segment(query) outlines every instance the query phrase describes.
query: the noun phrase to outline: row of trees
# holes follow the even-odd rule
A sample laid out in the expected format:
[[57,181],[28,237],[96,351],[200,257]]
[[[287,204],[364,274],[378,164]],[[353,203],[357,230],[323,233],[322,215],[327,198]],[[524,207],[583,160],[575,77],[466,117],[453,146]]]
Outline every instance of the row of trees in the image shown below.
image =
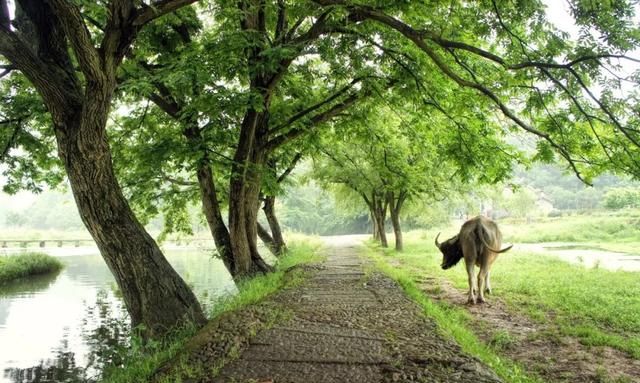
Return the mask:
[[[278,255],[286,249],[274,211],[274,200],[299,160],[313,156],[321,182],[343,184],[362,197],[377,225],[377,234],[384,240],[384,218],[387,208],[398,231],[401,206],[417,193],[440,199],[455,185],[473,180],[490,183],[508,178],[513,163],[527,161],[528,154],[504,142],[506,133],[521,131],[537,137],[536,159],[550,161],[560,157],[583,182],[606,169],[639,176],[640,133],[634,95],[618,96],[619,83],[636,80],[612,75],[626,53],[638,46],[638,32],[631,22],[634,8],[625,2],[603,3],[572,1],[575,19],[584,36],[574,43],[547,23],[542,3],[532,0],[450,4],[394,1],[292,0],[163,0],[151,1],[17,0],[13,11],[6,0],[0,0],[0,53],[3,59],[1,159],[7,165],[8,191],[58,184],[67,177],[82,219],[115,276],[134,325],[144,325],[148,336],[159,336],[184,319],[201,325],[205,317],[191,290],[171,267],[142,223],[162,211],[170,228],[184,230],[189,202],[200,203],[219,253],[231,274],[238,280],[271,269],[258,252],[258,234]],[[258,213],[262,204],[270,230],[258,226]],[[593,91],[591,85],[607,85],[602,92]],[[221,217],[226,206],[229,219]]]

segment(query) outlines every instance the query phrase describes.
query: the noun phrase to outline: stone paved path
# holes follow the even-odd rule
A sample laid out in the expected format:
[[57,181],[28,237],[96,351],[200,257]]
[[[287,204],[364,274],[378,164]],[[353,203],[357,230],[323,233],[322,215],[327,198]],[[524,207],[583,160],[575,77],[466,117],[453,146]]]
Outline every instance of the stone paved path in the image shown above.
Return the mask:
[[475,359],[463,354],[457,345],[441,337],[433,323],[421,315],[419,307],[405,297],[400,287],[390,279],[377,273],[365,273],[365,266],[352,242],[327,248],[328,258],[321,268],[300,287],[283,292],[273,299],[294,313],[290,320],[255,335],[238,358],[224,367],[214,382],[311,383],[345,382],[356,383],[395,382],[500,382],[496,375]]

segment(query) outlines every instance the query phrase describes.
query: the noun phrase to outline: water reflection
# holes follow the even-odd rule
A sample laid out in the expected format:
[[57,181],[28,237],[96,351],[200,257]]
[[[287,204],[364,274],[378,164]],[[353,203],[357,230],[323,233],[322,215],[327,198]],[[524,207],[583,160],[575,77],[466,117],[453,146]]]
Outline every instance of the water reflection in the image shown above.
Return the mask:
[[75,357],[74,353],[68,350],[68,345],[65,338],[62,343],[53,360],[41,361],[36,366],[22,369],[18,368],[9,368],[4,370],[4,377],[9,381],[15,383],[38,383],[61,382],[75,383],[86,382],[94,382],[91,380],[86,379],[85,369],[76,365]]
[[[0,382],[90,382],[99,381],[101,372],[106,365],[122,365],[120,350],[128,346],[130,330],[128,317],[122,301],[115,292],[115,283],[101,256],[72,256],[61,258],[66,266],[59,275],[49,275],[0,288],[0,372]],[[204,305],[220,295],[236,289],[222,262],[201,251],[175,251],[168,254],[168,259],[193,289]]]

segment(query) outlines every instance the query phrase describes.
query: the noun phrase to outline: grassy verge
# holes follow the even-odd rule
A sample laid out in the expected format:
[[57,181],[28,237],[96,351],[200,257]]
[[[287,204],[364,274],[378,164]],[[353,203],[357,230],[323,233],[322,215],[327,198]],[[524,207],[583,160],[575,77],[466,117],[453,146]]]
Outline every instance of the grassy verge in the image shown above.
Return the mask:
[[[290,287],[304,280],[303,270],[294,270],[297,266],[318,262],[322,259],[318,254],[320,244],[311,240],[298,240],[289,243],[289,252],[278,262],[275,272],[249,279],[238,284],[238,293],[218,300],[211,305],[210,320],[212,321],[225,315],[259,302],[285,287]],[[123,359],[127,361],[125,365],[107,369],[103,383],[123,383],[148,382],[158,369],[175,358],[188,346],[197,330],[193,328],[183,328],[161,341],[151,343],[143,346],[134,339],[131,347],[126,350],[127,356]],[[180,370],[173,373],[182,376],[193,376],[201,366],[179,365]],[[164,377],[163,380],[178,381],[179,379]],[[216,368],[222,367],[217,364]]]
[[19,279],[35,275],[42,275],[60,270],[63,266],[59,260],[53,257],[40,253],[24,253],[24,254],[8,256],[0,256],[0,285]]
[[398,267],[389,263],[389,254],[395,254],[395,251],[388,251],[384,256],[381,249],[371,244],[367,249],[367,255],[375,260],[375,267],[399,283],[405,293],[409,297],[422,307],[425,315],[433,319],[445,336],[452,337],[461,347],[463,351],[478,358],[487,365],[503,379],[507,382],[514,383],[543,383],[541,379],[527,374],[521,366],[500,356],[490,347],[484,343],[476,336],[471,328],[472,319],[465,310],[449,305],[432,301],[422,292],[415,281],[416,275],[406,267]]
[[[551,257],[512,251],[499,257],[492,269],[492,286],[496,297],[506,302],[511,308],[527,315],[538,322],[553,324],[561,334],[576,337],[585,345],[608,346],[627,352],[636,359],[640,359],[640,274],[636,272],[614,272],[601,269],[588,269],[566,263]],[[386,253],[400,261],[400,269],[409,279],[432,275],[450,280],[456,288],[463,290],[468,289],[466,273],[461,266],[445,271],[440,268],[441,256],[431,240],[410,232],[405,252],[401,254],[390,252]]]

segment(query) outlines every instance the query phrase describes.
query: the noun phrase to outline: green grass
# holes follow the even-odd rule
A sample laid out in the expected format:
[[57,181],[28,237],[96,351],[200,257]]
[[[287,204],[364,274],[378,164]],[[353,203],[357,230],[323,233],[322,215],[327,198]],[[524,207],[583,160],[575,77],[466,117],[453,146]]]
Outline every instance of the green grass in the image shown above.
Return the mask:
[[[317,254],[320,247],[319,241],[297,239],[288,243],[289,250],[287,254],[279,260],[275,272],[243,281],[238,284],[238,294],[219,299],[211,304],[210,321],[222,315],[259,302],[285,287],[293,286],[304,280],[303,270],[291,270],[301,265],[318,262],[323,258]],[[163,365],[177,356],[197,332],[195,328],[182,328],[160,341],[152,342],[145,345],[134,339],[130,348],[122,351],[127,353],[125,360],[129,362],[124,366],[119,366],[109,369],[105,372],[104,383],[138,383],[148,382],[155,372]],[[196,375],[202,366],[189,366],[181,363],[179,374],[187,376]]]
[[220,299],[219,301],[215,303],[211,314],[212,318],[217,316],[225,312],[234,310],[241,307],[253,304],[262,300],[285,286],[290,286],[294,285],[302,280],[303,276],[299,273],[290,274],[287,279],[285,276],[289,270],[299,265],[318,262],[322,259],[318,254],[319,244],[308,241],[302,242],[294,242],[289,244],[289,250],[286,256],[280,259],[275,272],[260,276],[238,283],[239,294]]
[[8,256],[0,256],[0,285],[4,284],[8,282],[32,276],[45,274],[57,271],[61,269],[63,265],[58,259],[41,253],[25,253],[23,254]]
[[[498,298],[506,302],[511,308],[527,315],[537,321],[556,324],[561,334],[577,337],[583,344],[609,346],[626,352],[640,360],[640,272],[616,272],[599,269],[588,269],[567,263],[552,257],[535,254],[520,253],[513,251],[499,256],[492,269],[492,284],[494,295],[487,299]],[[460,265],[451,270],[444,271],[439,267],[441,256],[431,240],[418,233],[409,233],[405,253],[399,254],[389,250],[387,255],[401,260],[401,271],[414,278],[420,278],[427,274],[449,279],[461,292],[468,289],[466,271]]]
[[371,245],[367,250],[367,255],[374,259],[376,268],[398,282],[407,296],[421,306],[425,315],[436,322],[443,335],[453,338],[461,347],[465,353],[475,356],[487,365],[506,382],[517,383],[542,383],[542,380],[525,372],[522,366],[498,355],[493,348],[481,341],[472,330],[471,322],[472,320],[468,313],[463,309],[446,304],[434,302],[425,295],[415,281],[416,276],[408,268],[393,266],[388,263],[388,256],[383,256],[380,249]]

